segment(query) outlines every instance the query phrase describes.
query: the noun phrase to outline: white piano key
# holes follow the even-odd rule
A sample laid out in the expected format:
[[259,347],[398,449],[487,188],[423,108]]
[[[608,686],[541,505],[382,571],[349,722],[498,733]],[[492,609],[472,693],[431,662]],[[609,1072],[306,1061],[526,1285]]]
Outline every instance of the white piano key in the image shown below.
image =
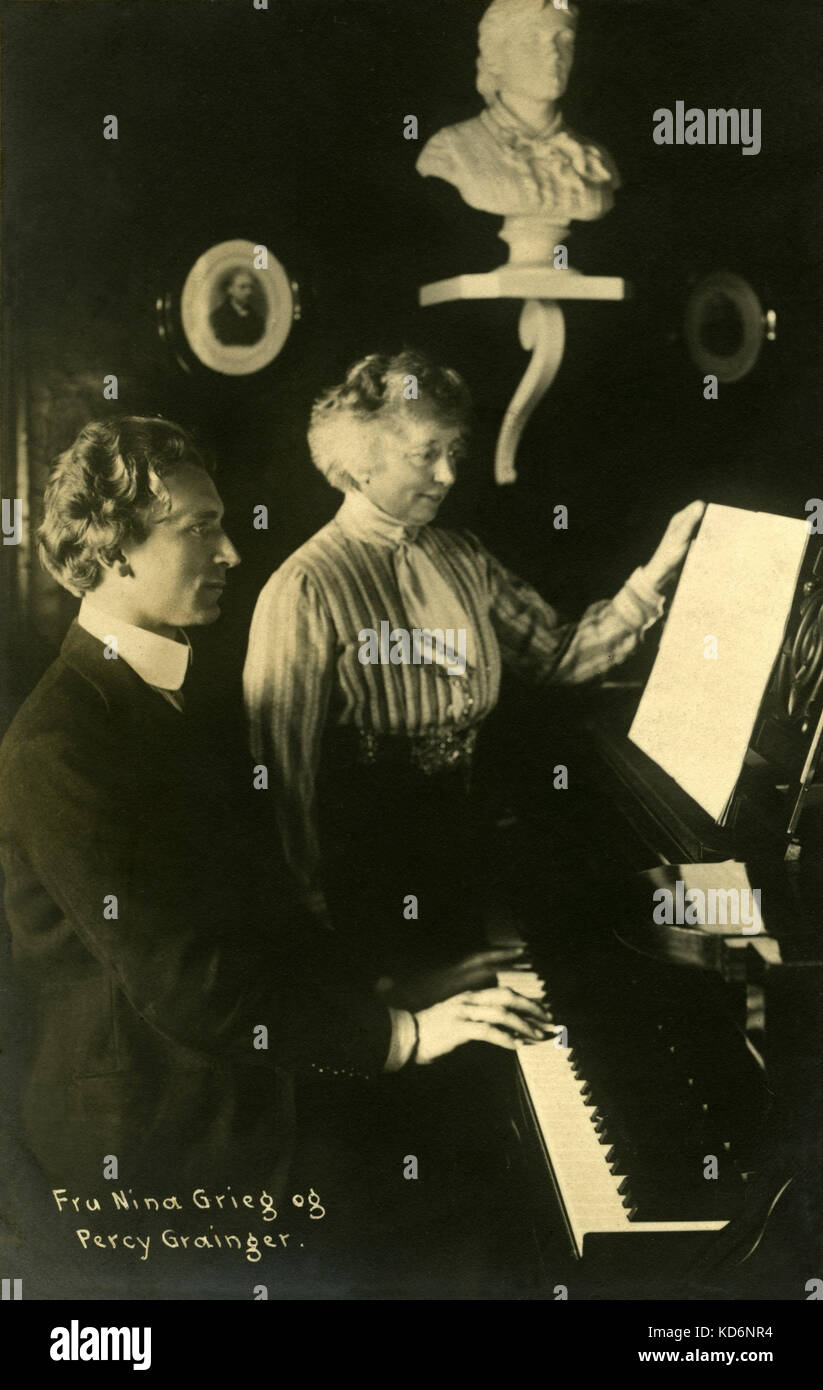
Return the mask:
[[542,999],[546,988],[544,980],[532,971],[506,970],[497,973],[497,982],[499,986],[509,988],[526,997],[536,999]]

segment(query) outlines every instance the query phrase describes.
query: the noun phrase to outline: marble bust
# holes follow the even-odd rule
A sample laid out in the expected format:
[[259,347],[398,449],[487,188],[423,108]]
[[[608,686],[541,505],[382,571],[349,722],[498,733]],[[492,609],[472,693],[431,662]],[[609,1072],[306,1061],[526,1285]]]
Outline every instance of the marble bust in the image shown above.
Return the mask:
[[556,6],[552,0],[493,0],[480,22],[477,86],[487,105],[478,117],[440,130],[426,144],[415,166],[422,176],[437,176],[456,186],[464,201],[474,208],[505,216],[501,237],[509,244],[511,264],[551,265],[554,246],[564,240],[572,220],[597,220],[611,209],[620,177],[607,151],[582,139],[566,126],[557,103],[565,92],[573,60],[577,25],[577,11]]

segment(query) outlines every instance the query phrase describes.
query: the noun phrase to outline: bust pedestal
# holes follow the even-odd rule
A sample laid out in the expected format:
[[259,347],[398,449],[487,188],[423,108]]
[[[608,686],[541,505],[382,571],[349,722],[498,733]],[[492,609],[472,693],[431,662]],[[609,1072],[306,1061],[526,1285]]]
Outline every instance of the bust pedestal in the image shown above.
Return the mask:
[[[565,322],[560,300],[593,300],[620,301],[626,298],[627,286],[622,278],[585,276],[570,269],[557,270],[546,264],[535,265],[513,261],[500,269],[486,274],[464,275],[422,286],[419,295],[420,304],[425,307],[457,300],[510,297],[524,300],[519,326],[520,344],[532,353],[528,367],[506,412],[498,440],[495,459],[495,480],[500,485],[516,482],[516,452],[526,424],[554,380],[562,362],[565,345]],[[506,221],[532,221],[537,219],[517,218]]]
[[555,256],[555,247],[564,244],[569,233],[569,225],[550,222],[538,215],[507,215],[499,234],[500,239],[507,243],[510,249],[509,265],[552,266]]

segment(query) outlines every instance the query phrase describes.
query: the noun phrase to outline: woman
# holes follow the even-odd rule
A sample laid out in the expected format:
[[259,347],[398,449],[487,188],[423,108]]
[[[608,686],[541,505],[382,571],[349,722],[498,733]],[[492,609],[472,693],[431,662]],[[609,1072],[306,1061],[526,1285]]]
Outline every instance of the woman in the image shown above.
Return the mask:
[[503,665],[545,684],[574,684],[596,677],[627,657],[663,609],[662,590],[682,561],[704,505],[697,502],[674,518],[650,564],[636,571],[613,600],[592,605],[577,624],[565,624],[535,590],[505,569],[472,535],[432,526],[467,449],[471,397],[459,374],[410,351],[394,357],[374,354],[353,366],[342,383],[319,398],[312,413],[308,440],[315,465],[346,497],[336,516],[277,569],[262,591],[253,617],[244,680],[254,758],[269,768],[285,856],[308,906],[347,935],[347,950],[372,979],[441,963],[479,942],[468,793],[472,759],[479,732],[497,702]]

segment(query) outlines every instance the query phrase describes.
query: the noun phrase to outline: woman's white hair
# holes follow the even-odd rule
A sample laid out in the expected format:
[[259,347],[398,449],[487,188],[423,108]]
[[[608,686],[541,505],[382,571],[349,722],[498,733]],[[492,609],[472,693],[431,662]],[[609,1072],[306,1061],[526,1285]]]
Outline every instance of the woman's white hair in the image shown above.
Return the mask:
[[552,10],[559,20],[564,20],[576,28],[578,20],[578,9],[574,6],[564,9],[556,8],[550,0],[493,0],[480,21],[478,32],[479,48],[476,85],[487,104],[493,100],[499,90],[500,57],[503,46],[519,31],[531,27],[542,15],[546,9]]
[[378,472],[380,464],[374,444],[378,429],[385,425],[387,415],[411,406],[412,401],[419,401],[438,417],[468,422],[471,412],[471,398],[468,388],[460,375],[452,369],[437,365],[420,352],[407,350],[395,356],[372,354],[352,365],[341,383],[320,396],[313,406],[308,433],[308,443],[314,464],[332,486],[344,492],[359,489],[366,474]]

